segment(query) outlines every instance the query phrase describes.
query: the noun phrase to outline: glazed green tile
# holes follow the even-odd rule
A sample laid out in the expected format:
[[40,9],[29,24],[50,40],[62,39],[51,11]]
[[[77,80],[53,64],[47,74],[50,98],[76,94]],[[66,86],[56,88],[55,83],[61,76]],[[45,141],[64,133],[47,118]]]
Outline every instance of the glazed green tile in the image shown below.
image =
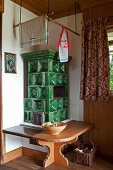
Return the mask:
[[49,99],[53,99],[53,86],[49,86]]
[[38,88],[38,93],[37,98],[40,99],[48,99],[49,97],[49,91],[48,87],[38,87],[37,90]]
[[26,111],[24,111],[24,122],[28,122],[28,112]]
[[59,69],[60,73],[65,73],[65,63],[59,63]]
[[33,85],[33,75],[34,74],[30,73],[28,75],[28,85]]
[[56,112],[50,112],[49,115],[49,121],[60,121],[60,112],[58,111],[54,111]]
[[33,85],[42,85],[43,83],[42,84],[43,75],[40,73],[36,73],[38,74],[33,74]]
[[42,84],[43,86],[46,85],[44,86],[48,85],[48,73],[42,73]]
[[28,123],[31,123],[32,119],[32,112],[28,112]]
[[49,85],[55,85],[57,81],[57,77],[56,73],[50,73],[48,74],[49,76]]
[[53,67],[52,71],[56,73],[60,72],[59,71],[59,62],[54,60],[53,63]]
[[53,112],[52,112],[48,114],[48,121],[50,121],[50,122],[54,120],[53,117]]
[[46,110],[47,108],[47,101],[43,100],[34,100],[33,103],[33,110],[36,111],[43,112],[48,110]]
[[52,112],[57,110],[57,100],[56,99],[54,100],[49,100],[49,112]]
[[48,112],[44,112],[44,120],[42,121],[47,122],[49,121],[49,116]]
[[48,85],[48,73],[42,72],[43,73],[39,73],[33,74],[33,85],[35,85],[40,86],[40,85],[44,86]]
[[57,110],[63,109],[63,99],[61,98],[62,99],[57,99]]
[[53,120],[56,121],[60,121],[60,111],[55,111],[57,112],[53,112]]
[[38,60],[38,72],[47,72],[48,70],[48,59],[44,59],[46,60]]
[[63,85],[68,85],[68,75],[66,74],[64,75],[63,76]]
[[64,109],[60,111],[60,121],[62,121],[68,119],[68,113],[67,109]]
[[28,110],[26,111],[31,110],[32,110],[32,100],[27,98],[25,98],[24,101],[24,110]]
[[68,98],[64,98],[63,101],[63,108],[68,108]]
[[28,73],[33,73],[37,72],[37,61],[32,61],[28,62]]
[[32,112],[25,111],[24,114],[24,122],[31,123],[32,116]]
[[63,75],[61,74],[57,74],[57,85],[63,85]]
[[50,59],[48,61],[48,67],[49,65],[48,70],[49,72],[53,72],[53,61],[54,60]]
[[37,98],[37,87],[28,87],[28,97],[31,98]]

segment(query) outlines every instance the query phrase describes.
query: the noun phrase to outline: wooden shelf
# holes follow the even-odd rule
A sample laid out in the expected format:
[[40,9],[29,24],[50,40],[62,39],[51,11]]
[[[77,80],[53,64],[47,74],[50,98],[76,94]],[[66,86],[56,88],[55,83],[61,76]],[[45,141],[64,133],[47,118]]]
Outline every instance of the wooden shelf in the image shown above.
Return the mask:
[[43,128],[39,127],[35,127],[27,126],[19,125],[17,126],[16,126],[9,128],[3,130],[3,133],[14,135],[27,138],[31,138],[35,135],[40,133],[44,131]]

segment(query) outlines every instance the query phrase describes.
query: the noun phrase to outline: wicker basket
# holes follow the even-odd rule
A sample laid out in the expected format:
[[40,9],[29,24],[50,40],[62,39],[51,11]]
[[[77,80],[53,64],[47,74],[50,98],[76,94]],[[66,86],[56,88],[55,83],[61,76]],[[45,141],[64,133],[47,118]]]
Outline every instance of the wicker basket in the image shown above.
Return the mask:
[[90,165],[88,166],[92,165],[94,157],[95,157],[96,148],[93,143],[92,141],[82,142],[84,141],[80,142],[79,141],[78,146],[75,150],[75,160],[77,164]]

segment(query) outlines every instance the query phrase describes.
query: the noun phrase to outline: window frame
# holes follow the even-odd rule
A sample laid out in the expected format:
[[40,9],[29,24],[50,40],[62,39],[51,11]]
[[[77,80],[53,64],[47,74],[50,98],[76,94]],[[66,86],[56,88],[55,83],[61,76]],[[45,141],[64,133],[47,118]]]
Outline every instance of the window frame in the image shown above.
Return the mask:
[[[109,33],[113,32],[113,25],[109,27],[106,27],[107,31],[107,33]],[[113,96],[113,90],[110,90],[110,96]],[[111,52],[109,49],[109,55],[112,51],[113,54],[113,49]]]

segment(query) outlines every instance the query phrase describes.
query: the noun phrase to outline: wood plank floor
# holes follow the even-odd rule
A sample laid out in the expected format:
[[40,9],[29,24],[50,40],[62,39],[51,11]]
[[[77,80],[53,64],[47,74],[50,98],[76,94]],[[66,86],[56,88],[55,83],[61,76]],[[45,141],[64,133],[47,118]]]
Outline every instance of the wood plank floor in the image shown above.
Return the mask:
[[[74,157],[73,152],[68,152],[65,156],[69,159],[70,163],[69,161],[69,165],[68,167],[64,167],[62,168],[54,164],[46,168],[45,169],[48,170],[113,170],[113,158],[103,157],[96,157],[94,161],[92,166],[79,165],[75,163],[74,162]],[[22,156],[18,158],[7,163],[6,165],[17,169],[18,170],[44,170],[44,169],[42,166],[42,162],[40,161],[34,160],[31,158],[24,156]]]

